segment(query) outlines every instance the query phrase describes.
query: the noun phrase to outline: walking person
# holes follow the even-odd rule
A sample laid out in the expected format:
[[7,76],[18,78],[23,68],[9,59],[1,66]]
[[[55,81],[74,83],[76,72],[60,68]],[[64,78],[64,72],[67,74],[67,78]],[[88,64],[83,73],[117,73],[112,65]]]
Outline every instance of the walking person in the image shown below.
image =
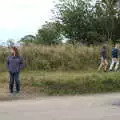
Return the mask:
[[10,93],[13,94],[14,92],[14,83],[16,83],[16,93],[19,93],[20,91],[20,78],[19,80],[20,71],[22,70],[24,66],[22,57],[19,55],[19,52],[17,48],[16,47],[12,47],[11,50],[11,55],[7,57],[7,59],[6,63],[8,71],[10,76],[9,87]]
[[114,45],[116,46],[112,49],[112,62],[109,69],[111,72],[113,69],[114,66],[114,70],[117,71],[119,66],[119,48],[118,50],[119,46],[118,45]]
[[108,65],[107,56],[107,49],[106,45],[104,45],[101,50],[100,52],[101,60],[100,67],[99,65],[98,71],[102,70],[100,69],[103,68],[105,73],[107,70]]

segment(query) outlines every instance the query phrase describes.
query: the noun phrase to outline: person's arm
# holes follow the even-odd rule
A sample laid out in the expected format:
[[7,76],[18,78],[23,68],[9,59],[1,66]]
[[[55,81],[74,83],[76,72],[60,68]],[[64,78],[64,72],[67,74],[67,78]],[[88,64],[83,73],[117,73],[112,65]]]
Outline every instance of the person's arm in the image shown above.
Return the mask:
[[20,69],[21,71],[24,67],[23,59],[24,58],[20,57]]
[[120,49],[118,49],[117,52],[118,60],[120,57]]
[[7,57],[6,62],[6,67],[9,71],[9,57]]

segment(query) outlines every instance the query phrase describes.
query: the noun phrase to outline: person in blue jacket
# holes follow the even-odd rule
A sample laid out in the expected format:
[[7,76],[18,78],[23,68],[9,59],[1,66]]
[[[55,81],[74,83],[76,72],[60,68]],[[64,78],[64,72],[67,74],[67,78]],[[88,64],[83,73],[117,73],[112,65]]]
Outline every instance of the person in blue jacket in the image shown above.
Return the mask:
[[112,62],[110,66],[109,70],[112,71],[114,66],[115,66],[114,70],[117,71],[119,66],[119,48],[118,50],[119,46],[118,45],[114,45],[116,46],[112,49]]
[[20,91],[20,81],[19,77],[20,71],[24,68],[23,59],[19,54],[19,52],[17,48],[16,47],[12,47],[11,50],[11,55],[7,57],[6,64],[10,77],[9,86],[10,93],[13,94],[14,92],[14,81],[16,84],[16,93],[19,93]]

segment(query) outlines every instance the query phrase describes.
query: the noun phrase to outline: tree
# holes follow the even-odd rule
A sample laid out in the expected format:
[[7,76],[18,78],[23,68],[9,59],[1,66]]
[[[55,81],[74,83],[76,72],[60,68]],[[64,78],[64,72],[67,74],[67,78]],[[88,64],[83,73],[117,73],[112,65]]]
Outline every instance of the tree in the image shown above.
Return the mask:
[[98,0],[95,5],[92,5],[90,0],[85,0],[87,1],[81,0],[60,0],[59,4],[56,5],[57,11],[57,18],[61,23],[63,27],[64,35],[68,38],[74,43],[75,41],[84,43],[89,44],[93,44],[105,42],[111,40],[115,44],[118,38],[119,40],[120,38],[120,30],[119,32],[120,24],[120,9],[118,9],[117,5],[117,1],[119,0]]
[[42,28],[38,30],[38,32],[36,36],[36,42],[42,44],[49,45],[53,44],[57,44],[61,43],[61,30],[60,23],[58,22],[47,22],[46,24],[42,26]]
[[9,47],[13,47],[15,44],[15,40],[11,39],[10,38],[7,42],[7,46]]
[[97,32],[95,28],[95,24],[94,19],[95,21],[94,15],[93,6],[92,6],[90,1],[88,0],[85,1],[81,0],[60,0],[60,3],[56,5],[57,10],[58,10],[57,14],[57,18],[61,23],[63,27],[64,35],[72,41],[80,42],[90,44],[92,44],[103,41],[102,40],[102,36],[98,33]]
[[24,36],[23,38],[21,38],[20,42],[21,42],[26,45],[28,45],[30,43],[35,43],[36,37],[32,35],[28,35]]
[[96,2],[96,6],[95,6],[96,8],[95,13],[96,11],[95,15],[96,13],[96,21],[97,29],[98,33],[99,33],[106,37],[107,40],[113,40],[111,41],[115,44],[118,38],[119,40],[120,36],[120,33],[118,28],[120,27],[119,16],[120,18],[119,14],[120,12],[117,6],[117,0],[101,0],[103,1],[98,1]]

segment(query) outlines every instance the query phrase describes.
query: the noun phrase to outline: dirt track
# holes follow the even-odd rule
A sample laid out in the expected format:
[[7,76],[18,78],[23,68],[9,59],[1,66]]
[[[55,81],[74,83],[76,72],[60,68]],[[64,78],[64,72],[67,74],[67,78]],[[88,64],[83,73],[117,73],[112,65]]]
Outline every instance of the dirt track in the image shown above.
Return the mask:
[[107,95],[98,95],[84,96],[64,97],[49,97],[37,98],[34,100],[20,100],[16,101],[0,102],[0,119],[3,120],[47,120],[120,120],[120,94],[109,94]]

